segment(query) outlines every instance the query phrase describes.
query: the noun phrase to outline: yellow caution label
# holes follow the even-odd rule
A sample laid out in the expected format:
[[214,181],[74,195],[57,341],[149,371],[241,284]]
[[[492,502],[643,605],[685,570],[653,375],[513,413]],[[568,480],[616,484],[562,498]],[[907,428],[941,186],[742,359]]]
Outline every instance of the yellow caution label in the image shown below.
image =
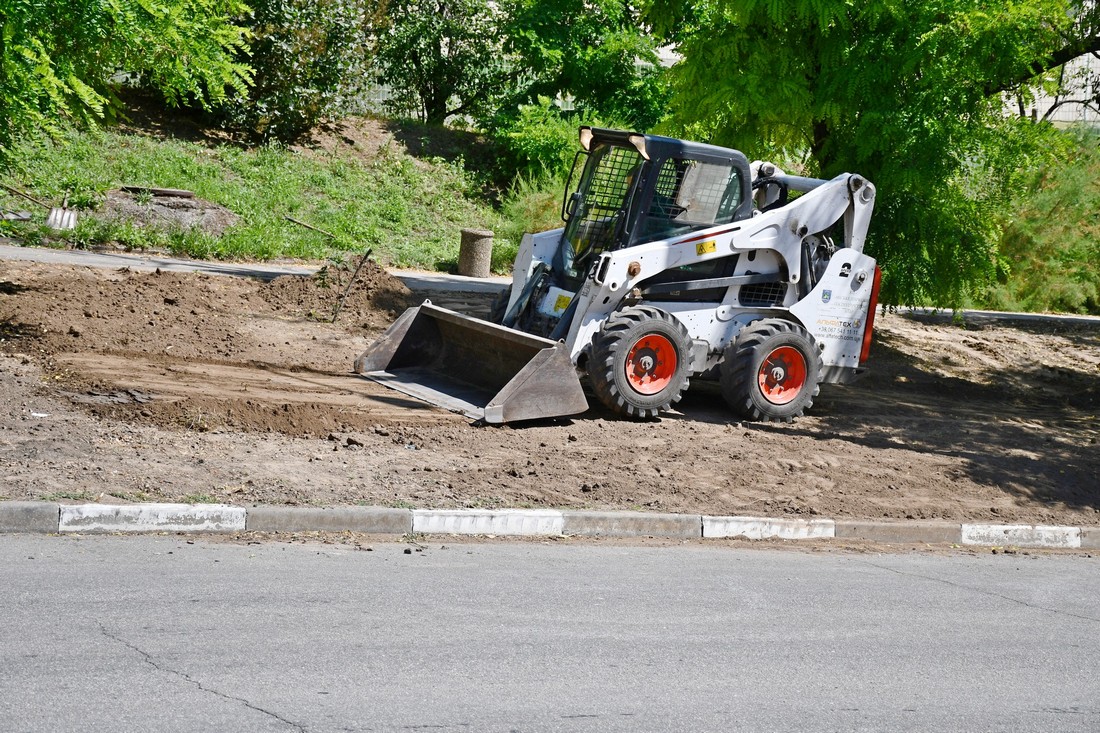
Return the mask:
[[553,309],[555,313],[563,312],[569,305],[572,299],[571,297],[563,294],[559,294],[555,301]]
[[706,254],[715,253],[717,248],[715,240],[707,240],[696,244],[696,251],[699,256]]

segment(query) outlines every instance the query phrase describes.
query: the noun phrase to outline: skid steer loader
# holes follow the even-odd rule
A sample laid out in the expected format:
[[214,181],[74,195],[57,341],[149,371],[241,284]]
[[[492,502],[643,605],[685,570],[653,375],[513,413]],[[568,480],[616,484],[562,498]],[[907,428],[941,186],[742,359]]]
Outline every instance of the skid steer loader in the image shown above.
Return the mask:
[[577,186],[568,185],[562,207],[563,229],[524,235],[514,267],[512,285],[496,300],[489,321],[472,318],[426,303],[407,311],[355,361],[356,372],[406,394],[492,424],[577,414],[589,409],[582,379],[599,402],[627,418],[650,419],[680,400],[692,377],[718,380],[727,404],[744,419],[790,421],[811,406],[821,383],[848,383],[859,373],[868,353],[879,284],[877,262],[862,253],[876,194],[873,184],[853,173],[826,180],[787,175],[769,163],[750,162],[740,151],[631,132],[582,127],[574,174],[580,169]]

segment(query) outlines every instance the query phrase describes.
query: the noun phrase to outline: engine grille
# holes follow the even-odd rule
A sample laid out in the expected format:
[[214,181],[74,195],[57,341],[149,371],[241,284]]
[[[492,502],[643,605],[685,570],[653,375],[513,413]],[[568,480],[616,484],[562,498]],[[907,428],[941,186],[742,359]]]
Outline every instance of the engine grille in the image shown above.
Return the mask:
[[740,287],[738,298],[741,305],[745,307],[773,307],[782,305],[787,291],[787,284],[783,282],[775,282],[771,283],[759,283],[744,285]]

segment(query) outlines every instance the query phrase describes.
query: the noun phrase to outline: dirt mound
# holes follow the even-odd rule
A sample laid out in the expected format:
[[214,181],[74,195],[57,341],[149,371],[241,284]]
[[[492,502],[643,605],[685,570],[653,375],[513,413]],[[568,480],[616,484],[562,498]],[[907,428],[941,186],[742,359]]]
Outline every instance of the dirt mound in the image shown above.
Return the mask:
[[341,301],[338,334],[361,334],[380,331],[415,300],[405,285],[371,261],[366,263],[351,282],[354,271],[346,262],[330,265],[311,277],[285,276],[266,283],[218,276],[160,271],[144,274],[123,269],[109,272],[72,268],[45,275],[29,267],[21,283],[7,285],[17,297],[4,300],[4,313],[13,348],[23,348],[48,358],[67,353],[146,354],[175,360],[269,362],[330,371],[333,365],[314,357],[310,348],[299,351],[296,358],[280,354],[277,330],[311,329],[311,322],[329,322]]
[[311,277],[286,276],[275,279],[261,287],[260,294],[274,309],[290,315],[317,320],[341,320],[369,329],[384,328],[403,310],[415,304],[415,299],[409,289],[398,279],[370,260],[363,262],[357,256],[330,262]]
[[[622,421],[597,408],[574,419],[498,428],[476,428],[463,418],[404,397],[350,373],[353,360],[402,309],[420,300],[387,272],[354,259],[330,265],[314,277],[283,277],[271,282],[166,272],[98,271],[20,263],[0,264],[0,485],[0,499],[204,501],[456,507],[544,506],[732,514],[1011,521],[1053,524],[1100,524],[1100,409],[1100,325],[972,322],[961,328],[945,317],[880,315],[867,378],[849,387],[825,386],[811,415],[791,425],[750,425],[732,421],[715,386],[696,381],[677,410],[649,423]],[[488,304],[465,294],[458,305],[483,313]]]
[[108,273],[73,269],[54,277],[40,278],[33,272],[17,286],[21,297],[7,299],[5,316],[22,337],[14,339],[15,345],[49,357],[70,351],[172,353],[175,358],[235,357],[243,351],[230,322],[232,313],[265,307],[254,288],[236,280],[199,275],[159,272],[147,274],[121,270]]

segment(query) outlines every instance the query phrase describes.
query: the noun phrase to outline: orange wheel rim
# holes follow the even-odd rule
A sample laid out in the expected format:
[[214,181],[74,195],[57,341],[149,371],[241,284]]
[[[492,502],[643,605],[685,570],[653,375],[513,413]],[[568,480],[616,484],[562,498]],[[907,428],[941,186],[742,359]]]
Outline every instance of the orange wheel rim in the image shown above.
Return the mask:
[[758,384],[763,397],[769,402],[776,405],[788,404],[799,395],[806,383],[807,367],[805,358],[799,350],[790,346],[782,346],[770,352],[761,365],[758,374]]
[[625,360],[625,374],[628,382],[632,389],[643,395],[655,395],[670,385],[677,370],[678,364],[678,355],[672,342],[667,338],[658,334],[651,334],[639,339],[630,349]]

